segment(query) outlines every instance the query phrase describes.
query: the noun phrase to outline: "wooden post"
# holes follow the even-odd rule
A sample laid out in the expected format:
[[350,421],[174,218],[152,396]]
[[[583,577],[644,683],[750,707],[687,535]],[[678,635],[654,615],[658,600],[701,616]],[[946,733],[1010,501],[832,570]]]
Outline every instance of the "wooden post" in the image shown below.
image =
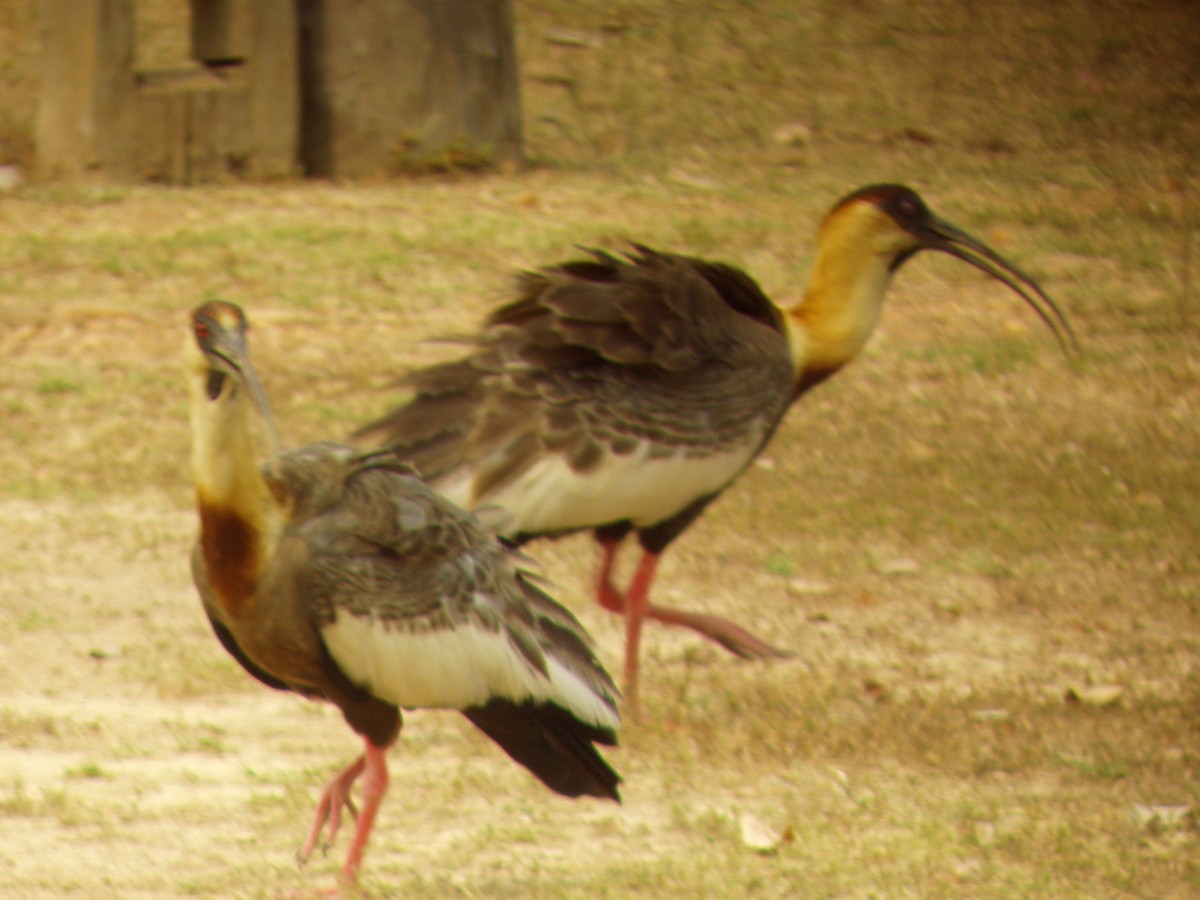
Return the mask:
[[133,73],[134,33],[134,0],[41,0],[42,82],[36,129],[39,175],[72,178],[94,172],[108,177],[127,178],[133,175],[131,144],[135,139],[136,104]]
[[252,52],[247,62],[248,98],[248,121],[253,152],[244,175],[254,178],[273,178],[300,174],[299,159],[301,116],[298,21],[295,0],[243,0],[254,8],[249,23]]
[[191,10],[191,54],[193,59],[211,65],[225,65],[244,61],[251,55],[253,13],[252,0],[190,0]]
[[52,177],[94,175],[112,180],[148,180],[189,184],[237,177],[268,178],[294,174],[301,163],[306,174],[342,177],[380,176],[402,169],[519,160],[522,154],[520,111],[512,0],[192,0],[192,53],[197,64],[176,70],[134,73],[135,0],[40,0],[43,74],[37,129],[39,172]]
[[519,93],[512,0],[389,0],[383,3],[354,0],[298,0],[300,13],[302,100],[301,158],[307,175],[343,177],[389,174],[409,161],[419,165],[449,152],[491,161],[520,160],[522,150]]

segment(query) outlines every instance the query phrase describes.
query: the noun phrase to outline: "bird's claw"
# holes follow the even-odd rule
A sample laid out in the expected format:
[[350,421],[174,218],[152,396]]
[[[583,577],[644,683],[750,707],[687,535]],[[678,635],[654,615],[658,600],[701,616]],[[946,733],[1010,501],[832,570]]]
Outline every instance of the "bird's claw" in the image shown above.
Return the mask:
[[768,659],[786,659],[793,658],[797,655],[795,651],[779,648],[764,642],[748,634],[736,639],[729,635],[709,635],[712,639],[734,655],[744,660],[751,661],[756,661]]
[[727,651],[744,660],[755,661],[769,659],[785,659],[795,656],[794,652],[771,645],[730,621],[718,616],[691,612],[652,604],[647,608],[647,618],[669,624],[687,627],[724,647]]

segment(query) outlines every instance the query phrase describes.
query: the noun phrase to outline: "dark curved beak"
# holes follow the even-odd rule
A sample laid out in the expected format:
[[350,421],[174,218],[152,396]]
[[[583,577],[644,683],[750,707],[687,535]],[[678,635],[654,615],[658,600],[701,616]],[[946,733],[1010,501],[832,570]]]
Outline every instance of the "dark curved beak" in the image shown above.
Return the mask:
[[281,447],[270,407],[260,381],[254,368],[250,361],[243,333],[222,329],[217,340],[208,352],[226,364],[232,376],[238,379],[245,386],[263,418],[268,439],[272,468],[281,453]]
[[922,249],[937,250],[959,258],[1004,284],[1024,299],[1054,334],[1063,351],[1069,355],[1079,351],[1079,343],[1067,319],[1059,308],[1034,279],[1023,272],[981,241],[930,213],[928,218],[915,233],[922,242],[921,246],[897,258],[893,265],[893,270],[910,256]]

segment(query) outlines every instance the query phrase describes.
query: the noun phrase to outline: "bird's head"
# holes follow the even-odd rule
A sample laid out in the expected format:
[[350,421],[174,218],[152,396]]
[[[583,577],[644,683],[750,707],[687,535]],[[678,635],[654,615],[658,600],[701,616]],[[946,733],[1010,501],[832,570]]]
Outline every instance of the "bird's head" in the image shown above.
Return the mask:
[[234,407],[247,394],[263,418],[270,445],[272,464],[279,455],[279,446],[272,415],[259,379],[250,361],[246,345],[247,319],[239,306],[226,301],[215,300],[206,302],[193,310],[191,317],[191,335],[188,341],[190,372],[194,385],[194,405],[211,408],[214,413]]
[[956,257],[983,271],[1018,294],[1050,328],[1064,349],[1075,345],[1075,337],[1064,315],[1037,282],[980,240],[935,215],[913,189],[897,184],[875,184],[856,190],[836,203],[821,225],[820,244],[845,258],[849,264],[863,268],[883,266],[888,276],[921,250],[937,250]]
[[225,301],[208,301],[191,312],[192,336],[190,356],[197,374],[204,377],[206,395],[210,402],[217,402],[223,393],[236,391],[238,383],[244,380],[244,373],[249,366],[246,344],[247,319],[239,306]]

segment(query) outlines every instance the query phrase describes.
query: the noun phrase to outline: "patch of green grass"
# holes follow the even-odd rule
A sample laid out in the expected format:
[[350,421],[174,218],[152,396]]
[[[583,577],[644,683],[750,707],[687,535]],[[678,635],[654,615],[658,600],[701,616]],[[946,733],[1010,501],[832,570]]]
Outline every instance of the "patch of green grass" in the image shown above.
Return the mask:
[[108,779],[112,777],[99,763],[92,761],[87,761],[76,766],[68,767],[64,774],[67,779]]
[[1087,777],[1108,780],[1124,779],[1128,773],[1127,768],[1119,762],[1105,761],[1100,761],[1084,758],[1062,757],[1061,763]]
[[74,490],[67,488],[56,479],[44,477],[26,476],[19,479],[15,479],[0,483],[0,495],[21,500],[40,501],[67,498],[82,502],[94,500],[96,496],[94,491],[82,486]]
[[1063,109],[1062,114],[1069,122],[1090,122],[1098,116],[1100,110],[1094,105],[1086,104],[1082,104]]
[[17,620],[17,627],[20,632],[34,632],[57,628],[59,624],[57,616],[41,607],[34,607],[27,610]]
[[12,779],[6,784],[0,786],[0,815],[23,817],[30,817],[36,814],[38,803],[29,793],[23,781],[19,779]]
[[164,727],[174,736],[178,752],[197,752],[221,755],[227,752],[224,740],[225,731],[221,727],[207,723],[163,722]]
[[1039,360],[1041,347],[1028,340],[1012,338],[982,342],[974,341],[951,344],[942,343],[929,345],[909,352],[913,358],[929,364],[941,371],[960,372],[968,371],[990,378],[1011,374],[1029,367]]
[[763,563],[764,570],[770,574],[782,577],[791,577],[795,571],[792,561],[785,555],[778,553],[772,553],[766,557]]
[[194,655],[187,659],[177,659],[168,665],[146,660],[147,665],[137,668],[138,675],[153,684],[159,697],[179,699],[197,698],[230,692],[251,692],[260,688],[233,660],[207,653]]
[[49,818],[69,827],[84,825],[104,825],[112,823],[114,810],[109,804],[95,804],[74,795],[65,788],[43,788],[36,792],[31,790],[21,780],[14,780],[6,786],[0,786],[0,815],[27,818]]
[[76,394],[83,393],[86,389],[86,383],[84,379],[74,375],[56,374],[58,375],[47,375],[40,380],[35,387],[37,393],[48,396],[66,394]]
[[97,723],[85,721],[72,717],[21,713],[0,707],[0,738],[6,745],[26,749],[36,747],[46,748],[71,746],[77,742],[88,742],[94,744],[101,738],[101,728]]

